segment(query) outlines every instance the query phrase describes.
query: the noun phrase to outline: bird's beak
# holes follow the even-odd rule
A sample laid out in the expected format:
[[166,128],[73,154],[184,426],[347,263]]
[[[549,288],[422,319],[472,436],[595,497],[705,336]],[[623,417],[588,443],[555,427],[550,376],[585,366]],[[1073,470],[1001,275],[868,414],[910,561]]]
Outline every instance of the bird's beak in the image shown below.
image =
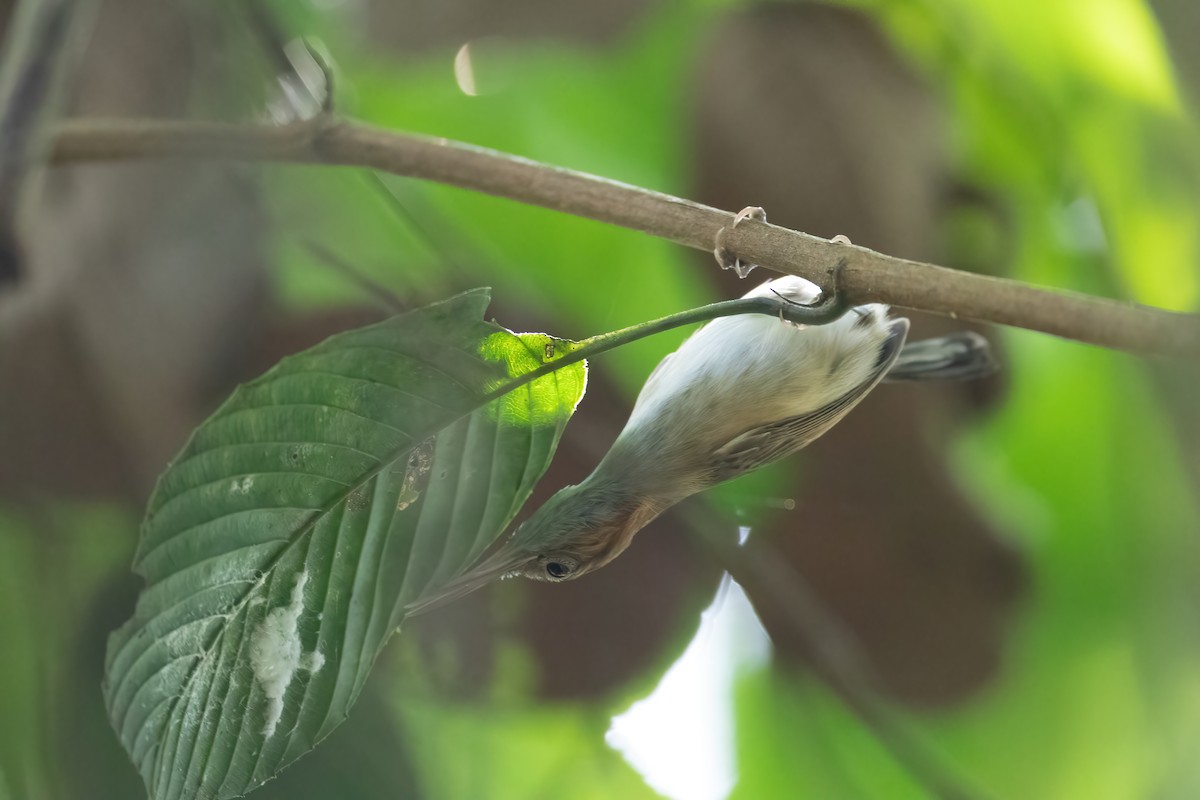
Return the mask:
[[494,580],[520,569],[529,561],[529,556],[506,544],[494,553],[440,587],[435,586],[428,589],[415,601],[406,607],[407,616],[414,616],[442,607],[471,593]]

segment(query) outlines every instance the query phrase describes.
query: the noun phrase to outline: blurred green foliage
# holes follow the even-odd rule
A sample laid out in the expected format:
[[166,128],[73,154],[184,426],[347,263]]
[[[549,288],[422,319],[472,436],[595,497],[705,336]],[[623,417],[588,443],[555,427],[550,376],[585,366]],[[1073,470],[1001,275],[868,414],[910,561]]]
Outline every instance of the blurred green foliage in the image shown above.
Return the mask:
[[104,777],[103,785],[112,791],[138,788],[106,722],[99,691],[104,631],[94,630],[94,612],[108,602],[106,581],[127,568],[133,554],[128,531],[136,527],[136,518],[127,510],[106,505],[64,503],[46,504],[25,513],[0,510],[0,640],[4,644],[0,663],[0,745],[0,797],[6,788],[13,798],[82,797],[75,771]]
[[[1014,329],[1003,333],[1010,387],[1001,411],[962,436],[949,456],[970,495],[1025,549],[1035,584],[998,680],[967,706],[908,719],[969,784],[999,798],[1188,798],[1200,795],[1200,765],[1192,751],[1200,736],[1200,510],[1196,489],[1197,456],[1180,446],[1178,409],[1195,409],[1196,397],[1164,401],[1163,366]],[[857,0],[933,84],[946,107],[956,168],[1000,199],[1009,216],[1010,275],[1019,279],[1185,310],[1200,305],[1200,136],[1193,110],[1186,107],[1152,10],[1140,0]],[[469,285],[492,285],[505,326],[527,329],[543,323],[554,336],[580,338],[719,298],[711,276],[677,246],[636,233],[445,187],[386,178],[408,217],[374,187],[349,171],[297,167],[269,173],[278,231],[273,250],[280,294],[296,308],[361,300],[361,291],[330,271],[301,246],[304,237],[323,242],[415,306]],[[484,42],[472,53],[479,95],[461,92],[452,71],[457,46],[394,55],[363,47],[339,7],[290,11],[294,25],[323,39],[341,70],[340,108],[375,124],[452,138],[684,196],[692,184],[688,108],[689,70],[718,15],[747,5],[730,0],[663,0],[613,45],[585,46],[550,40]],[[438,698],[409,682],[384,691],[403,731],[424,797],[630,797],[652,794],[602,741],[607,718],[658,677],[656,672],[602,707],[533,705],[518,688],[492,703],[468,705]],[[75,519],[54,551],[53,590],[44,582],[46,552],[27,545],[33,520],[8,513],[0,524],[0,639],[4,726],[0,730],[0,789],[18,797],[72,796],[60,773],[73,757],[42,723],[45,704],[70,702],[61,673],[101,578],[123,568],[129,553],[112,551],[98,531],[134,521],[100,508],[61,512]],[[811,680],[765,669],[743,675],[736,692],[739,797],[925,798],[920,785],[830,692]],[[597,365],[631,398],[652,366],[686,334],[673,332],[612,354]],[[958,249],[995,249],[996,231],[967,222],[954,231]],[[737,506],[737,487],[721,502]]]
[[[882,2],[860,4],[874,13],[939,86],[950,103],[961,169],[1004,194],[1016,217],[1019,252],[1013,267],[1026,280],[1131,298],[1146,303],[1181,310],[1193,310],[1200,299],[1200,247],[1194,213],[1200,202],[1200,156],[1195,119],[1183,106],[1164,44],[1149,7],[1141,0],[966,2],[943,0]],[[1093,209],[1103,227],[1100,243],[1069,214],[1076,202]]]
[[[920,720],[923,732],[973,784],[998,797],[1188,797],[1200,789],[1200,771],[1186,753],[1200,732],[1200,646],[1195,625],[1200,510],[1169,418],[1145,363],[1014,330],[1006,333],[1012,388],[1001,413],[963,438],[953,456],[961,479],[984,508],[1028,550],[1036,586],[1001,680],[970,707]],[[1021,279],[1180,309],[1194,309],[1200,296],[1200,152],[1195,121],[1183,104],[1151,10],[1136,2],[882,1],[853,3],[877,19],[934,84],[949,109],[954,160],[963,174],[1000,197],[1011,218],[1012,275]],[[546,43],[492,43],[472,53],[483,94],[470,97],[455,87],[450,49],[423,57],[357,59],[332,33],[331,45],[356,92],[352,111],[377,124],[454,138],[672,193],[687,193],[686,69],[706,28],[730,3],[664,2],[617,45],[597,50]],[[480,256],[466,271],[533,309],[557,308],[556,334],[578,337],[714,298],[706,275],[674,247],[643,236],[443,187],[406,188],[406,203],[427,204]],[[738,696],[739,796],[922,797],[924,792],[850,713],[820,687],[765,673],[747,676]],[[633,391],[656,359],[675,345],[667,337],[600,366]],[[576,796],[561,785],[551,796]]]
[[585,714],[574,709],[497,703],[483,706],[454,706],[412,693],[398,694],[395,705],[413,748],[424,797],[434,800],[469,798],[496,800],[513,797],[536,798],[570,797],[591,800],[619,797],[624,798],[655,797],[640,777],[617,753],[602,746],[610,718],[599,709]]
[[[1001,798],[1132,798],[1200,793],[1200,772],[1187,750],[1200,734],[1200,632],[1197,627],[1200,511],[1170,420],[1144,362],[1019,331],[1008,331],[1011,390],[1001,413],[962,439],[953,455],[962,482],[1028,552],[1037,585],[1000,681],[978,703],[919,721],[925,734],[972,783]],[[1150,9],[1138,0],[1063,1],[865,0],[851,4],[876,17],[946,102],[959,172],[998,195],[1012,218],[1012,275],[1024,280],[1189,310],[1200,301],[1200,142]],[[469,97],[455,86],[451,49],[415,58],[360,58],[330,30],[330,44],[354,88],[353,112],[378,125],[445,136],[673,193],[688,192],[687,69],[714,16],[738,3],[666,1],[612,47],[592,49],[556,43],[494,42],[472,55],[483,94]],[[533,308],[557,308],[556,336],[581,336],[715,298],[706,276],[677,247],[637,234],[439,186],[407,186],[405,202],[438,210],[446,239],[469,242],[472,277],[498,285],[497,295]],[[766,673],[746,676],[738,694],[739,796],[791,796],[920,798],[925,792],[852,715],[821,687]],[[673,343],[669,335],[601,365],[630,392]],[[511,728],[481,724],[479,711],[468,726],[426,720],[435,729],[471,730],[475,740],[497,737],[478,752],[494,750]],[[522,729],[522,752],[536,752],[538,735],[562,739],[561,721]],[[428,253],[390,251],[390,266],[427,262]],[[576,796],[573,786],[538,796]]]

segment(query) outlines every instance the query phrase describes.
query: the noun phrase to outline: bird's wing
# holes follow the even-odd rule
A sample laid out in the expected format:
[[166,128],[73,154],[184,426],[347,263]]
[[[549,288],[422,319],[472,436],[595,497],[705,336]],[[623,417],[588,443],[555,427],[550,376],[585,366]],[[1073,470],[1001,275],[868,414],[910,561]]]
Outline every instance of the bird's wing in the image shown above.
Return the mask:
[[878,384],[891,368],[899,354],[904,341],[907,325],[906,320],[904,326],[888,338],[876,367],[868,379],[836,400],[812,412],[780,420],[743,432],[715,451],[712,464],[716,481],[728,480],[771,463],[799,450],[820,436],[840,420]]
[[907,343],[890,372],[884,379],[888,382],[935,380],[965,380],[981,378],[992,374],[1000,368],[991,353],[989,344],[985,338],[972,331],[960,331],[950,335]]

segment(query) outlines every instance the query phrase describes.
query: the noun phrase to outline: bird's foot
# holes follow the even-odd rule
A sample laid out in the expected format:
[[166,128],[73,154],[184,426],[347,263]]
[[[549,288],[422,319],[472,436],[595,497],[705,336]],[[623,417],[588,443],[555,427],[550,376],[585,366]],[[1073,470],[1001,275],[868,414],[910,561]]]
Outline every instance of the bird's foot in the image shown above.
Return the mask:
[[739,277],[744,279],[758,265],[744,262],[733,253],[724,243],[726,232],[731,228],[735,228],[746,219],[753,219],[760,222],[766,222],[766,215],[763,208],[748,206],[736,214],[730,228],[722,227],[717,233],[714,242],[714,256],[723,269],[732,269]]

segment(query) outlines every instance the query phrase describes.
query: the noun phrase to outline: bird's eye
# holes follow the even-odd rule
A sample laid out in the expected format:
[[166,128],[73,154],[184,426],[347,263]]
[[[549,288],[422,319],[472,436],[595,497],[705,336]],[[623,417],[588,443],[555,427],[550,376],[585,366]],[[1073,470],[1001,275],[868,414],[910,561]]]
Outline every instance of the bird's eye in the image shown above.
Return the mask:
[[557,561],[548,561],[545,566],[546,573],[551,580],[562,580],[568,577],[572,573],[572,568],[567,564]]

